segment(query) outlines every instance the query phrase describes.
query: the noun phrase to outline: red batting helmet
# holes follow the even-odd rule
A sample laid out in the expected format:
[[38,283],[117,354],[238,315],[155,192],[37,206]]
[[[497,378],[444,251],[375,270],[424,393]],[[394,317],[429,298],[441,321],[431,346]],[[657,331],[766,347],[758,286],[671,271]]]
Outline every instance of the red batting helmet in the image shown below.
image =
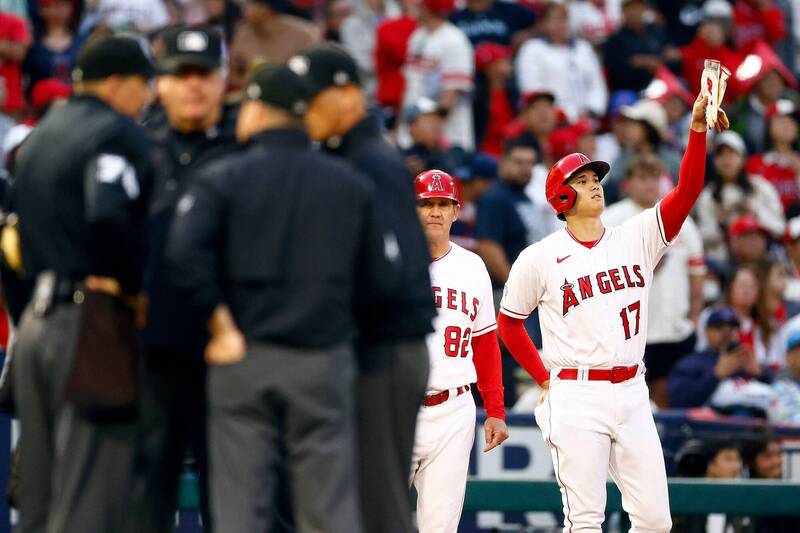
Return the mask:
[[448,174],[440,170],[433,169],[420,173],[414,180],[415,191],[417,200],[432,198],[444,198],[452,200],[457,203],[460,203],[458,196],[456,180]]
[[563,220],[564,214],[575,204],[577,193],[572,187],[565,185],[566,181],[581,170],[592,169],[602,181],[610,169],[609,164],[603,161],[592,161],[585,155],[581,153],[573,153],[563,157],[554,164],[548,174],[546,181],[546,198],[559,218]]

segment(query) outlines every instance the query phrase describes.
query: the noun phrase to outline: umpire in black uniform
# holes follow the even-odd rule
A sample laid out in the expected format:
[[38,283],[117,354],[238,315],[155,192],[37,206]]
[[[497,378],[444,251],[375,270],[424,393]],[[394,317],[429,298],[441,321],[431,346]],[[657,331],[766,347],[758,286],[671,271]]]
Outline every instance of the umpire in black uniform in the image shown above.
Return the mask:
[[237,125],[237,137],[248,144],[242,153],[207,167],[180,200],[167,251],[182,285],[194,292],[196,302],[211,319],[212,338],[206,350],[209,372],[209,433],[213,522],[227,533],[271,532],[276,480],[273,473],[282,447],[287,451],[295,522],[299,532],[360,533],[361,527],[355,471],[355,396],[356,355],[353,345],[356,315],[371,311],[364,306],[379,273],[379,234],[373,220],[373,199],[369,182],[347,165],[312,149],[301,120],[311,93],[305,81],[284,65],[265,65],[255,72],[246,89],[247,100],[242,106]]
[[365,530],[369,533],[408,533],[412,531],[409,480],[417,414],[426,388],[430,364],[424,337],[431,331],[435,313],[429,275],[430,254],[416,213],[413,178],[407,171],[397,150],[383,139],[378,117],[367,113],[364,96],[358,84],[357,68],[353,59],[339,46],[324,43],[309,48],[289,60],[289,67],[308,76],[313,86],[315,94],[306,117],[309,132],[315,140],[325,141],[327,150],[350,161],[370,178],[380,199],[378,218],[384,253],[383,284],[376,293],[376,309],[361,326],[360,366],[358,380],[359,451],[362,505]]
[[20,452],[19,532],[87,533],[124,531],[136,439],[137,368],[139,357],[135,317],[141,318],[142,308],[139,297],[145,257],[145,216],[149,175],[148,144],[144,131],[134,121],[151,95],[148,79],[154,72],[144,44],[130,37],[105,37],[89,41],[79,53],[74,77],[75,93],[65,108],[49,113],[28,139],[19,159],[12,191],[12,204],[18,215],[23,274],[37,280],[34,294],[21,319],[13,369],[14,391],[24,442]]
[[145,349],[145,378],[142,397],[142,430],[137,470],[136,507],[131,517],[138,533],[159,533],[173,531],[179,479],[186,450],[190,449],[199,471],[201,508],[206,532],[210,531],[208,508],[205,390],[206,373],[203,352],[207,339],[206,319],[190,303],[190,296],[175,286],[164,258],[165,243],[177,202],[190,183],[194,172],[210,162],[234,151],[236,147],[235,127],[238,108],[223,104],[226,83],[224,51],[220,34],[214,28],[198,26],[176,26],[161,33],[163,52],[157,64],[156,90],[158,101],[144,122],[154,143],[152,153],[155,181],[148,214],[149,250],[145,281],[149,307],[149,319],[144,334]]

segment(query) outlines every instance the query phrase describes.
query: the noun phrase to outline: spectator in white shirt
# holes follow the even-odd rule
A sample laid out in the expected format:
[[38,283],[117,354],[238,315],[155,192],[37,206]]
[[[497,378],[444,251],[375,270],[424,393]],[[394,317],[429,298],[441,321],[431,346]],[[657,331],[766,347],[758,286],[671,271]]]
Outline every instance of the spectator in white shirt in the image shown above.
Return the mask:
[[[403,107],[408,108],[422,97],[432,98],[446,114],[444,137],[451,147],[459,147],[466,151],[474,151],[474,132],[471,101],[471,93],[473,89],[474,59],[472,46],[464,32],[451,23],[446,18],[453,8],[453,0],[422,0],[417,17],[419,26],[411,36],[408,44],[407,61],[404,71],[406,82]],[[400,141],[407,144],[408,138],[401,127]]]
[[582,115],[604,116],[607,108],[608,92],[597,55],[591,45],[583,39],[571,38],[567,8],[563,3],[549,2],[544,9],[541,24],[543,37],[532,39],[523,44],[517,57],[516,68],[519,88],[522,93],[537,91],[547,91],[553,93],[557,104],[573,122]]
[[[705,270],[702,243],[698,229],[691,219],[687,219],[679,233],[656,268],[650,292],[649,315],[647,337],[648,341],[644,356],[651,397],[659,408],[669,408],[667,385],[667,377],[674,364],[684,355],[692,351],[695,343],[695,324],[703,305],[702,293]],[[629,162],[625,184],[628,197],[608,207],[602,217],[605,224],[609,226],[621,225],[630,218],[655,205],[661,196],[660,179],[664,172],[663,164],[655,154],[641,154]]]

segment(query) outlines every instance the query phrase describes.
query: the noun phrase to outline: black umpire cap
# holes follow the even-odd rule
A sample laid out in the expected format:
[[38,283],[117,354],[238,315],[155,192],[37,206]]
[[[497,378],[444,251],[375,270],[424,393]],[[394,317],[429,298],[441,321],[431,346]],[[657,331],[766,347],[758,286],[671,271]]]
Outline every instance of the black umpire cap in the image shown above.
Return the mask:
[[95,38],[88,41],[81,49],[77,58],[76,67],[72,72],[73,82],[102,79],[115,75],[140,75],[150,79],[156,73],[151,59],[147,42],[137,37],[125,35],[116,35]]
[[312,90],[309,80],[292,71],[286,64],[265,63],[254,70],[250,77],[245,94],[248,99],[262,101],[272,106],[283,109],[297,116],[302,116],[307,110],[309,101],[312,95]]
[[213,70],[221,68],[224,62],[224,51],[221,34],[215,29],[208,26],[187,26],[183,25],[166,29],[162,34],[162,39],[164,47],[163,53],[158,64],[158,73],[169,74],[175,74],[183,67],[198,67]]
[[305,48],[288,60],[287,64],[292,71],[301,76],[308,78],[314,95],[332,86],[342,86],[360,83],[357,65],[353,57],[341,47],[331,43],[322,43]]

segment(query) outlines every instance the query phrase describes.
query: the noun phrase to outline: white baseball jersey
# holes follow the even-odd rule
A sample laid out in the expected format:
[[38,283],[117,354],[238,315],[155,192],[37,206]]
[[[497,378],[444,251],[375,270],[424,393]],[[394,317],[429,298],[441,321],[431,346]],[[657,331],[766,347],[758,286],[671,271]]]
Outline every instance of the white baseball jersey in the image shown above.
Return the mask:
[[654,269],[667,247],[659,205],[630,219],[623,225],[606,229],[601,238],[590,248],[577,241],[567,229],[560,230],[524,250],[512,266],[501,303],[501,312],[513,318],[524,319],[538,306],[543,340],[543,361],[546,367],[606,367],[641,362],[646,342],[649,290],[652,283]]
[[434,332],[428,335],[427,340],[431,366],[428,384],[428,393],[446,390],[476,382],[477,377],[473,361],[471,339],[496,330],[496,321],[491,283],[487,269],[479,256],[451,242],[449,252],[431,263],[429,270],[437,313],[434,323]]
[[[409,40],[406,65],[404,69],[406,84],[403,107],[407,108],[424,96],[438,101],[442,90],[457,90],[469,93],[473,88],[474,62],[472,47],[464,32],[450,22],[446,22],[432,32],[422,27],[415,29]],[[469,94],[463,96],[448,113],[444,129],[444,135],[450,146],[460,146],[467,151],[474,150],[474,137],[471,102]]]
[[[695,331],[695,325],[689,318],[691,300],[690,295],[690,276],[703,276],[706,272],[702,240],[698,229],[692,218],[687,218],[655,271],[652,286],[650,290],[649,321],[647,336],[648,344],[661,343],[675,343],[685,339]],[[601,218],[608,226],[617,226],[645,210],[628,198],[607,207]]]

